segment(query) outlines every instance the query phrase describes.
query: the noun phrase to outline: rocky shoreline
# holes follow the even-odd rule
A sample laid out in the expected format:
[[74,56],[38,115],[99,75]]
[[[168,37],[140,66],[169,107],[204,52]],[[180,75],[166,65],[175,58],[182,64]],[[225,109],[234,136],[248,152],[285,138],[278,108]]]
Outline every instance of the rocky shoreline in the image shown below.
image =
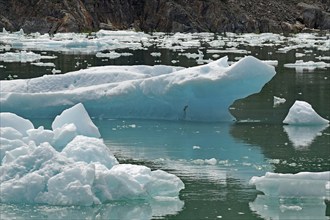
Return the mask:
[[68,0],[0,0],[0,27],[10,31],[16,31],[22,28],[26,33],[35,32],[45,33],[72,32],[85,32],[96,31],[100,29],[116,30],[132,28],[139,31],[151,32],[155,31],[170,32],[212,32],[221,33],[225,32],[246,33],[252,32],[259,33],[265,32],[282,33],[295,33],[312,30],[330,30],[330,0],[280,0],[274,1],[252,0],[171,0]]

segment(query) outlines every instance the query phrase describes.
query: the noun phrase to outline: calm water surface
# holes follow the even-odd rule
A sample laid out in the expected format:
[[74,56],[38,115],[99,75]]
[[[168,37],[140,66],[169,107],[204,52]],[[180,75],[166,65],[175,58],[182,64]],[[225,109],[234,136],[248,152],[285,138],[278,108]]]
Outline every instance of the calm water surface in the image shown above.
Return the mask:
[[[287,53],[276,53],[276,47],[248,47],[240,48],[250,51],[252,55],[264,60],[278,60],[277,74],[259,93],[235,102],[230,110],[241,122],[217,123],[203,123],[180,121],[134,120],[103,120],[93,119],[106,143],[121,163],[143,164],[154,169],[162,169],[178,176],[182,179],[186,187],[180,194],[180,201],[172,202],[120,201],[113,203],[90,207],[64,207],[0,204],[0,219],[150,219],[154,218],[169,219],[330,219],[330,203],[326,201],[309,198],[294,198],[290,199],[268,198],[248,183],[252,176],[261,176],[267,172],[294,173],[305,171],[317,172],[330,170],[330,127],[313,127],[291,128],[280,124],[295,100],[308,101],[320,115],[329,120],[330,116],[330,69],[317,69],[313,71],[299,71],[283,67],[284,63],[292,63],[296,61],[295,53],[303,52],[307,55],[300,59],[307,61],[314,60],[318,56],[330,56],[330,51],[319,51],[312,49],[307,53],[302,49],[291,50]],[[95,55],[48,53],[59,57],[53,61],[62,73],[92,66],[108,65],[159,64],[187,66],[197,66],[196,60],[180,56],[178,52],[163,49],[149,48],[148,50],[120,51],[134,53],[129,57],[121,57],[114,60],[97,58]],[[33,66],[28,63],[0,63],[7,67],[0,69],[1,79],[16,78],[31,78],[51,73],[51,68]],[[43,125],[49,128],[52,120],[31,119],[36,126]],[[278,107],[273,107],[273,96],[285,98],[286,102]],[[234,61],[243,54],[229,53],[229,60]],[[303,207],[300,211],[282,208],[296,205]],[[201,49],[204,53],[206,59],[212,58],[212,54],[207,54],[207,47]],[[149,53],[161,51],[161,57],[153,57]],[[196,53],[197,49],[193,48],[185,51]],[[179,60],[173,64],[171,60]]]

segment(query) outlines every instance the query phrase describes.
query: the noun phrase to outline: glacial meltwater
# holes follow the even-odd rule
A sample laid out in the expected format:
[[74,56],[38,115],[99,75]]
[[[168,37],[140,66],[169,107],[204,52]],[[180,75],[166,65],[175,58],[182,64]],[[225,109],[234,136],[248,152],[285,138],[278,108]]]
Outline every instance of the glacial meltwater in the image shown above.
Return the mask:
[[[7,128],[1,129],[0,158],[0,219],[203,219],[330,219],[330,126],[330,37],[329,33],[318,34],[310,33],[285,36],[276,34],[237,34],[229,33],[218,35],[210,33],[176,34],[154,33],[150,34],[128,31],[101,31],[89,34],[57,34],[53,36],[18,32],[11,33],[4,30],[0,34],[0,90],[0,113],[6,109],[14,109],[15,113],[31,121],[39,133],[27,130],[28,136],[14,134]],[[22,143],[29,147],[36,148],[42,135],[36,137],[32,134],[55,133],[54,118],[68,107],[78,103],[83,93],[83,89],[76,92],[79,83],[84,86],[89,83],[99,89],[103,82],[83,76],[91,81],[83,81],[78,70],[107,65],[121,66],[118,75],[126,68],[125,85],[106,87],[109,91],[116,87],[115,95],[120,90],[119,98],[123,103],[137,100],[139,107],[131,111],[151,112],[136,118],[128,116],[127,109],[116,103],[119,110],[114,115],[107,106],[106,99],[95,104],[93,99],[83,102],[104,143],[121,164],[131,164],[145,166],[153,171],[162,170],[181,179],[184,185],[177,198],[163,196],[165,173],[144,186],[149,196],[156,192],[160,195],[148,200],[140,195],[133,198],[132,194],[137,195],[135,188],[125,196],[125,192],[132,183],[130,178],[145,182],[145,173],[115,174],[126,186],[113,186],[124,195],[119,199],[109,199],[99,203],[94,201],[91,205],[70,203],[57,203],[57,197],[47,198],[47,189],[40,189],[44,200],[21,200],[10,197],[7,190],[15,192],[15,187],[22,187],[22,198],[30,198],[34,189],[23,184],[22,172],[27,175],[39,170],[35,166],[27,168],[27,164],[12,162],[26,156],[20,151],[5,154],[9,143]],[[195,66],[202,68],[190,75],[208,74],[213,67],[211,62],[220,59],[227,56],[229,66],[241,60],[252,62],[245,56],[252,56],[275,68],[276,75],[263,85],[261,91],[234,101],[227,109],[235,120],[201,120],[197,113],[191,114],[192,107],[200,97],[216,96],[205,92],[214,90],[208,80],[214,75],[197,78],[188,82],[188,89],[181,89],[179,81],[160,103],[171,102],[170,95],[181,96],[180,92],[196,91],[194,86],[202,85],[189,104],[179,102],[181,116],[174,118],[170,108],[166,113],[158,113],[162,108],[147,109],[159,96],[150,96],[147,103],[140,103],[139,94],[128,99],[127,95],[136,84],[130,82],[160,74],[152,71],[169,71],[162,76],[166,80],[166,75]],[[282,123],[297,100],[302,106],[300,111],[305,111],[309,103],[313,109],[326,123],[309,123],[302,125]],[[30,92],[39,88],[35,82],[29,79],[50,75],[63,75],[77,70],[76,77],[62,88],[56,91],[49,87],[60,87],[59,81],[44,80],[39,91]],[[237,79],[237,85],[230,83],[231,88],[222,85],[225,94],[250,85],[244,80]],[[48,109],[47,103],[63,91],[63,100],[56,98],[60,108],[52,107],[48,118],[42,108]],[[31,107],[35,113],[24,110],[30,99],[40,95],[42,103],[35,102]],[[58,136],[66,138],[71,134],[68,128]],[[97,195],[104,189],[92,187],[91,192]],[[99,168],[95,177],[109,173]],[[65,177],[66,168],[59,168],[58,173]],[[65,126],[72,122],[67,118],[61,119]],[[17,80],[8,88],[6,80]],[[171,67],[148,68],[154,65],[166,65]],[[13,135],[22,139],[8,141]],[[257,63],[255,72],[260,71],[261,64]],[[149,65],[142,67],[128,68],[134,65]],[[71,98],[66,99],[65,94],[72,94]],[[316,117],[307,112],[311,120]],[[8,172],[10,164],[10,172],[21,171],[17,174]],[[70,164],[72,160],[62,159]],[[152,77],[151,83],[158,81]],[[176,76],[168,83],[177,80]],[[299,110],[292,114],[300,115]],[[219,97],[220,102],[226,97]],[[248,69],[251,75],[254,70]],[[105,110],[100,114],[103,105]]]

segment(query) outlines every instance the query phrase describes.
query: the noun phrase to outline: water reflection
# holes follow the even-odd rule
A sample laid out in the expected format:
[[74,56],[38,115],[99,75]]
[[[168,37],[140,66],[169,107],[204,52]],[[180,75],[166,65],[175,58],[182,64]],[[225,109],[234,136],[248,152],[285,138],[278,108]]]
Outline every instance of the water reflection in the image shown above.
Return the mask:
[[284,198],[274,197],[263,195],[258,195],[254,201],[249,204],[250,209],[255,212],[263,218],[266,219],[284,219],[288,220],[293,219],[291,220],[302,219],[318,219],[320,220],[329,218],[326,215],[326,205],[324,199],[316,198]]
[[151,219],[168,215],[174,215],[182,210],[184,204],[181,200],[159,201],[154,201],[149,202],[141,201],[121,202],[111,203],[102,205],[98,205],[90,207],[74,206],[69,207],[53,206],[43,206],[41,205],[37,206],[21,204],[23,205],[0,204],[1,219],[78,219],[76,220],[85,219],[125,219],[129,220],[133,219],[140,220],[144,220]]
[[232,129],[233,123],[196,123],[183,121],[179,122],[136,120],[123,121],[121,120],[113,120],[109,121],[98,121],[96,123],[100,130],[105,142],[116,155],[120,158],[133,158],[136,160],[147,160],[160,165],[171,170],[177,170],[183,175],[198,179],[200,177],[219,181],[226,178],[228,171],[237,178],[241,180],[248,181],[252,175],[260,175],[267,171],[273,170],[258,148],[246,144],[242,144],[240,140],[233,137],[229,131]]
[[[330,145],[330,131],[329,127],[320,129],[307,127],[305,128],[301,128],[301,132],[306,132],[300,135],[304,135],[304,140],[299,140],[300,128],[292,128],[291,130],[284,131],[283,127],[287,127],[287,126],[256,123],[255,124],[249,123],[242,123],[233,126],[230,132],[232,136],[248,144],[256,146],[261,150],[264,156],[270,160],[274,168],[274,172],[281,173],[293,173],[305,171],[315,172],[326,171],[330,170],[330,159],[329,155]],[[306,144],[303,149],[301,147],[297,147],[298,142]]]
[[326,129],[329,125],[309,126],[294,126],[286,125],[288,126],[283,126],[284,130],[287,134],[289,139],[292,143],[294,148],[297,150],[306,150],[312,144],[314,140],[317,136],[321,136],[322,134],[321,132]]

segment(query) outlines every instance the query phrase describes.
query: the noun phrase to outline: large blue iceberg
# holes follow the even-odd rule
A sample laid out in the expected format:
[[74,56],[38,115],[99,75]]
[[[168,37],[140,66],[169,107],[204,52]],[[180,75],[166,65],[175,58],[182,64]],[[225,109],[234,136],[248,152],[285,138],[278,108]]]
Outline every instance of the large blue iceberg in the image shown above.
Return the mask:
[[60,75],[48,75],[38,78],[23,80],[0,81],[0,87],[1,95],[0,99],[1,111],[12,112],[24,117],[33,118],[52,118],[65,109],[82,102],[92,117],[107,118],[133,118],[201,121],[230,121],[234,119],[227,109],[237,99],[243,98],[260,91],[265,84],[275,75],[275,68],[251,56],[247,56],[231,66],[227,63],[228,58],[224,57],[208,64],[189,68],[174,67],[161,65],[155,66],[115,66],[95,67]]

